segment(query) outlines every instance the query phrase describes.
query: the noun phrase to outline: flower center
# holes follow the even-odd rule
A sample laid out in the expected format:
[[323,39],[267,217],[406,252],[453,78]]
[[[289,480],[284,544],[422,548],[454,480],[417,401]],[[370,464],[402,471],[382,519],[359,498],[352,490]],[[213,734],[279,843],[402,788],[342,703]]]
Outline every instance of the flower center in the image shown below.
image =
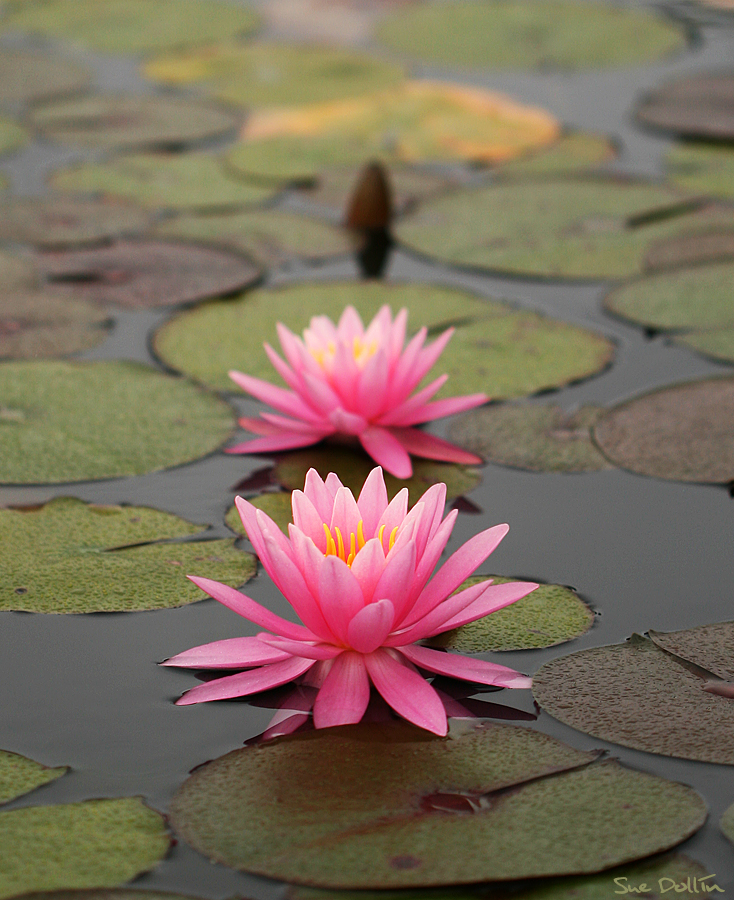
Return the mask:
[[[361,370],[378,349],[378,341],[365,342],[361,336],[353,336],[351,351],[357,367]],[[330,341],[324,346],[309,347],[309,351],[318,364],[325,372],[330,373],[333,367],[333,363],[336,352],[336,345],[335,341]]]
[[[325,522],[323,526],[327,542],[327,547],[324,556],[334,555],[345,561],[350,568],[358,552],[365,546],[366,542],[363,532],[363,521],[360,520],[357,527],[357,533],[350,532],[348,543],[346,543],[338,526],[333,527],[334,535]],[[388,545],[388,552],[393,546],[397,537],[398,525],[391,530]],[[378,534],[378,539],[382,544],[385,527],[384,523],[380,528]]]

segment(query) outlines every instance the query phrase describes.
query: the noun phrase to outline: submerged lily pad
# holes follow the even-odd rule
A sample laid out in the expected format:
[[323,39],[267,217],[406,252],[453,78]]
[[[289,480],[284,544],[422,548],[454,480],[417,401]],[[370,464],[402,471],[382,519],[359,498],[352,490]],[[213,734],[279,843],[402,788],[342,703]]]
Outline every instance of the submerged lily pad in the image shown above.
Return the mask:
[[146,77],[166,84],[183,85],[204,83],[211,94],[227,102],[246,107],[286,106],[344,99],[400,84],[404,77],[403,68],[367,54],[324,46],[300,46],[268,43],[206,45],[157,58],[147,63],[144,69]]
[[409,81],[391,89],[337,101],[257,111],[247,121],[238,144],[229,152],[228,161],[237,171],[280,181],[309,181],[316,178],[321,170],[337,166],[363,165],[368,159],[377,159],[387,164],[461,160],[488,163],[501,162],[552,142],[559,136],[559,124],[551,114],[543,110],[523,105],[505,96],[480,89],[439,82]]
[[35,509],[0,509],[0,532],[4,549],[4,578],[0,590],[0,609],[50,613],[114,612],[178,607],[202,599],[201,591],[184,577],[192,572],[238,586],[256,574],[255,557],[234,549],[232,540],[163,543],[172,539],[203,534],[201,527],[167,513],[143,507],[93,506],[71,498],[59,498]]
[[638,108],[636,117],[644,124],[659,129],[698,139],[731,140],[734,136],[734,73],[726,72],[696,74],[674,80],[655,91],[645,98]]
[[529,0],[493,0],[482,2],[465,0],[451,5],[421,4],[390,16],[378,29],[379,38],[391,48],[422,60],[455,66],[497,69],[535,68],[541,71],[640,65],[684,49],[686,42],[685,32],[681,27],[648,11],[602,4],[589,5],[563,0],[536,2]]
[[45,105],[32,110],[31,119],[35,127],[52,140],[100,150],[135,149],[174,149],[209,138],[222,136],[234,130],[240,120],[237,115],[219,106],[182,98],[142,95],[107,94],[90,96]]
[[[584,650],[544,664],[533,678],[533,692],[538,703],[551,715],[572,727],[598,738],[652,753],[734,766],[734,704],[730,699],[702,690],[705,678],[643,636],[633,635],[626,643]],[[731,630],[731,622],[723,626]]]
[[451,422],[449,436],[452,442],[481,456],[490,462],[540,472],[590,472],[610,467],[591,440],[591,429],[604,412],[603,408],[587,406],[570,415],[558,406],[544,405],[493,405],[466,413]]
[[702,200],[691,200],[664,186],[598,178],[594,179],[561,179],[544,182],[528,181],[457,191],[427,203],[398,224],[395,237],[408,246],[449,263],[543,276],[578,278],[619,278],[641,272],[646,249],[651,242],[669,236],[719,224],[734,225],[734,213],[717,210],[716,216],[702,206]]
[[6,28],[34,32],[73,41],[79,45],[110,53],[136,53],[226,38],[251,32],[257,26],[257,16],[247,7],[226,2],[212,3],[199,0],[67,0],[47,0],[42,4],[23,3],[11,8],[3,23]]
[[8,153],[17,150],[26,143],[29,139],[28,133],[17,123],[3,116],[0,116],[0,154]]
[[0,749],[0,804],[6,803],[43,785],[51,782],[68,772],[68,766],[50,768],[18,754],[6,751]]
[[[293,522],[293,516],[290,492],[266,492],[247,499],[257,508],[260,509],[273,520],[284,533],[288,536],[288,524]],[[228,527],[239,534],[244,535],[245,531],[236,506],[232,506],[226,515],[225,522]]]
[[[673,146],[668,152],[666,158],[666,167],[671,180],[685,190],[704,193],[729,199],[734,197],[734,150],[725,144],[684,143]],[[734,122],[731,128],[734,135]],[[732,101],[734,105],[734,87]],[[734,108],[731,114],[734,120]]]
[[155,209],[204,209],[235,208],[259,204],[273,197],[276,190],[227,176],[218,157],[202,153],[186,154],[159,153],[127,155],[99,163],[90,163],[57,172],[52,179],[52,185],[59,190],[92,193],[133,199],[145,207]]
[[494,399],[527,395],[595,374],[611,361],[614,351],[611,342],[592,332],[530,312],[520,312],[496,301],[481,300],[465,292],[432,285],[391,285],[372,283],[327,283],[295,285],[283,289],[255,291],[238,300],[215,303],[181,315],[164,325],[154,336],[155,351],[170,366],[220,390],[233,389],[226,372],[232,368],[272,381],[279,381],[262,347],[263,341],[274,342],[278,320],[299,334],[315,315],[327,315],[335,322],[347,305],[353,304],[367,323],[384,303],[390,305],[395,314],[403,305],[410,311],[409,326],[415,330],[424,325],[435,332],[454,324],[458,329],[435,367],[435,373],[448,372],[450,377],[443,396],[484,391]]
[[[197,769],[175,795],[170,814],[176,831],[200,853],[234,868],[281,879],[323,887],[362,888],[411,887],[594,872],[668,848],[697,830],[706,818],[704,802],[690,788],[623,768],[614,762],[593,763],[594,755],[578,752],[545,735],[516,726],[486,725],[440,740],[405,725],[362,725],[316,731],[238,750]],[[272,803],[275,784],[278,802]]]
[[[587,632],[594,623],[594,613],[575,592],[572,588],[554,584],[542,584],[530,594],[516,602],[483,618],[430,639],[429,644],[435,647],[441,647],[462,652],[508,651],[549,647],[571,640]],[[482,575],[469,578],[459,590],[490,578],[498,585],[516,580],[497,576]]]
[[216,450],[232,434],[233,412],[225,403],[182,379],[163,375],[141,364],[126,362],[77,363],[53,361],[9,362],[0,365],[0,483],[46,483],[118,477],[141,474],[183,464]]
[[497,174],[504,178],[551,176],[584,172],[595,169],[616,157],[617,151],[613,143],[602,135],[580,132],[572,132],[562,136],[555,144],[501,165],[496,170]]
[[734,805],[732,805],[724,813],[720,821],[720,827],[725,836],[734,844]]
[[92,77],[88,70],[65,58],[55,57],[24,49],[4,47],[0,51],[0,104],[16,104],[36,102],[83,89],[88,85]]
[[170,840],[163,817],[145,805],[139,797],[111,799],[97,799],[62,805],[30,807],[0,813],[0,845],[3,849],[3,866],[0,870],[0,898],[8,897],[32,891],[44,891],[62,888],[114,887],[134,878],[160,862],[168,851]]
[[728,483],[734,480],[734,378],[712,378],[675,385],[651,392],[613,408],[594,426],[594,439],[606,456],[617,465],[640,474],[681,481],[713,483]]
[[261,272],[253,263],[238,254],[211,247],[198,246],[184,242],[142,240],[138,241],[120,241],[110,246],[88,249],[48,252],[37,257],[39,266],[58,291],[64,291],[71,296],[106,306],[115,305],[131,308],[143,308],[186,303],[229,294],[249,286],[260,280]]

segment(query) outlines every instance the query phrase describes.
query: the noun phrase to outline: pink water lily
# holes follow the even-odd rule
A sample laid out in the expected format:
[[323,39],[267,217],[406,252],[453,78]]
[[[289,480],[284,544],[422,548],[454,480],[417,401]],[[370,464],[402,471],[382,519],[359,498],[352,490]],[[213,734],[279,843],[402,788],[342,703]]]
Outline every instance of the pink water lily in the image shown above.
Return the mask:
[[396,713],[423,728],[442,736],[448,731],[445,704],[419,670],[497,687],[529,688],[531,679],[507,667],[422,646],[420,641],[487,615],[520,599],[538,586],[523,581],[493,586],[491,579],[453,593],[492,552],[508,531],[508,525],[497,525],[478,534],[453,553],[431,579],[432,574],[449,538],[458,512],[454,510],[442,519],[447,486],[436,483],[409,512],[407,490],[403,489],[389,503],[381,468],[371,471],[357,500],[332,472],[324,482],[313,468],[307,473],[304,491],[292,494],[293,519],[288,539],[270,518],[241,497],[236,502],[245,530],[265,569],[301,619],[302,625],[286,620],[229,586],[205,578],[189,577],[209,595],[265,630],[253,637],[230,638],[193,648],[167,660],[164,665],[194,668],[246,669],[195,687],[177,701],[183,705],[249,695],[295,681],[314,690],[303,692],[300,710],[304,715],[312,708],[315,728],[357,723],[365,715],[372,685]]
[[229,448],[230,453],[271,452],[308,446],[336,434],[357,438],[366,452],[387,471],[402,479],[412,475],[410,454],[431,459],[468,464],[480,463],[482,459],[413,426],[479,406],[490,399],[482,393],[431,401],[449,377],[443,374],[415,393],[413,392],[443,351],[455,329],[449,328],[429,346],[424,346],[428,330],[423,326],[405,347],[407,310],[403,308],[393,320],[389,306],[383,306],[366,329],[353,306],[346,307],[336,327],[327,316],[313,317],[301,340],[280,322],[276,327],[286,362],[266,342],[265,349],[272,364],[291,390],[281,388],[249,375],[231,370],[230,377],[245,391],[279,411],[239,420],[242,427],[261,436]]

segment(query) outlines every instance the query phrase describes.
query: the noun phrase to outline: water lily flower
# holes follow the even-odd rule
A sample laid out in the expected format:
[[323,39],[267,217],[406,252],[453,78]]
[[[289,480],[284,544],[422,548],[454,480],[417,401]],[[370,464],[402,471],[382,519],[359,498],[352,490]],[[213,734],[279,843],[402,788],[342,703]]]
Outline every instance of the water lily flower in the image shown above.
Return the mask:
[[526,581],[495,585],[489,580],[453,593],[493,551],[508,531],[508,525],[498,525],[479,533],[453,553],[434,576],[430,578],[450,536],[458,512],[454,510],[442,519],[447,486],[436,483],[408,512],[408,490],[403,488],[389,503],[382,471],[378,466],[368,476],[357,500],[332,472],[324,482],[313,468],[307,473],[304,490],[292,492],[293,519],[288,538],[264,512],[238,496],[236,504],[248,536],[268,574],[293,607],[303,625],[284,619],[231,587],[206,578],[188,576],[210,596],[265,630],[253,637],[230,638],[199,646],[170,658],[163,665],[197,668],[246,670],[194,687],[176,702],[183,705],[250,695],[294,681],[316,690],[301,692],[300,710],[304,715],[312,708],[315,728],[358,723],[366,712],[372,685],[396,713],[422,728],[443,736],[447,731],[446,709],[440,697],[419,670],[497,687],[529,688],[531,679],[504,666],[422,646],[421,641],[487,615],[518,600],[538,587]]
[[483,405],[489,398],[483,393],[430,401],[449,377],[442,375],[417,392],[412,393],[437,360],[454,332],[450,327],[429,346],[424,346],[428,330],[423,326],[405,347],[407,310],[403,308],[393,320],[390,308],[384,305],[366,329],[353,306],[346,307],[336,327],[326,315],[313,317],[301,340],[280,322],[276,327],[286,362],[266,342],[264,347],[274,367],[291,390],[233,370],[229,376],[248,393],[278,410],[278,414],[264,413],[258,418],[242,418],[241,426],[260,436],[228,449],[230,453],[272,452],[312,445],[334,434],[358,440],[373,460],[398,478],[409,478],[412,473],[410,454],[431,459],[468,464],[482,463],[482,459],[413,426]]

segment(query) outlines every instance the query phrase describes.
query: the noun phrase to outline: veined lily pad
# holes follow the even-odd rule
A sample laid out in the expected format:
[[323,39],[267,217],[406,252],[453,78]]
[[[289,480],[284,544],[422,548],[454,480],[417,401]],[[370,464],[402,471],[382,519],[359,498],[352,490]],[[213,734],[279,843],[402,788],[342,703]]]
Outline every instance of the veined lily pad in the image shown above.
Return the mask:
[[415,330],[424,325],[435,332],[454,323],[458,329],[435,367],[436,375],[446,371],[451,375],[443,395],[470,393],[483,390],[493,398],[520,396],[568,383],[598,372],[613,358],[613,347],[609,341],[585,329],[548,319],[536,313],[520,312],[495,301],[480,300],[468,293],[431,285],[390,285],[375,283],[312,283],[275,290],[258,290],[232,302],[210,304],[175,318],[158,331],[154,339],[155,350],[168,365],[220,390],[233,389],[226,373],[232,368],[272,381],[278,379],[262,347],[263,341],[275,342],[277,321],[285,323],[294,333],[301,333],[314,315],[327,315],[335,322],[347,305],[353,304],[367,323],[384,303],[390,305],[395,313],[403,306],[410,310],[409,327]]
[[0,154],[8,153],[17,150],[27,142],[29,138],[28,133],[19,125],[13,121],[3,116],[0,116]]
[[423,4],[391,16],[378,29],[379,38],[391,48],[423,60],[454,66],[500,69],[536,68],[545,71],[637,65],[654,61],[684,48],[686,41],[683,29],[646,11],[601,4],[588,5],[564,0],[533,2],[526,0],[492,0],[488,2],[466,0],[451,5]]
[[[472,653],[542,648],[562,643],[580,636],[590,629],[594,621],[594,613],[571,588],[553,584],[541,584],[535,591],[520,600],[488,616],[432,638],[429,642],[431,646]],[[492,577],[495,584],[507,583],[515,579],[496,576],[483,575],[470,578],[462,585],[460,590]]]
[[[634,634],[626,643],[585,650],[546,663],[533,678],[533,692],[538,703],[555,718],[594,737],[653,753],[734,766],[734,703],[729,699],[703,690],[704,676],[660,648],[653,641]],[[731,629],[731,622],[722,626]]]
[[[199,852],[234,868],[315,886],[351,888],[411,887],[594,872],[671,847],[699,828],[706,816],[703,802],[690,788],[620,767],[614,762],[591,763],[595,755],[580,753],[545,735],[514,726],[484,725],[449,739],[435,739],[404,725],[387,726],[361,725],[317,731],[239,750],[197,769],[175,795],[170,814],[176,831]],[[272,803],[275,784],[278,802]]]
[[6,751],[0,749],[0,804],[6,803],[62,776],[68,771],[68,767],[50,768],[18,754]]
[[71,498],[60,498],[37,509],[0,509],[0,531],[4,548],[4,576],[0,591],[0,609],[53,613],[113,612],[177,607],[203,599],[200,590],[185,578],[191,572],[238,586],[253,577],[256,567],[254,557],[233,548],[231,540],[165,543],[169,539],[202,534],[201,527],[167,513],[142,507],[92,506]]
[[0,52],[0,104],[36,102],[83,89],[88,85],[91,79],[90,72],[70,60],[58,57],[54,57],[27,50],[4,47]]
[[110,53],[136,53],[226,38],[251,32],[257,26],[257,17],[249,8],[231,3],[211,3],[200,0],[68,0],[49,0],[40,4],[25,3],[10,11],[4,22],[5,28],[35,32],[73,41],[77,44]]
[[220,107],[198,101],[171,97],[108,94],[89,96],[45,105],[32,110],[31,119],[36,128],[52,140],[100,150],[135,149],[169,149],[224,135],[234,130],[239,120],[237,115]]
[[[248,498],[249,502],[269,516],[281,529],[288,536],[288,524],[293,522],[293,518],[290,492],[267,492]],[[225,522],[229,528],[239,534],[244,535],[245,531],[236,507],[232,506],[226,515]]]
[[367,54],[323,46],[299,46],[265,43],[211,45],[160,57],[147,63],[144,70],[146,77],[168,84],[181,85],[204,83],[211,94],[227,102],[246,107],[286,106],[344,99],[400,84],[404,77],[403,68]]
[[618,153],[609,139],[601,135],[579,132],[572,132],[562,136],[555,144],[501,165],[497,169],[497,174],[504,178],[520,178],[540,176],[544,177],[583,172],[592,170],[613,159]]
[[701,201],[691,200],[668,188],[656,185],[598,178],[594,179],[560,179],[540,183],[533,180],[457,191],[422,205],[416,213],[403,219],[397,226],[396,237],[411,248],[453,264],[552,277],[587,278],[622,278],[641,271],[646,249],[654,240],[719,224],[734,224],[734,214],[717,210],[716,216],[701,206]]
[[162,816],[146,806],[139,797],[112,799],[98,799],[64,805],[29,807],[0,813],[0,844],[3,848],[3,866],[0,870],[0,897],[4,898],[28,892],[64,888],[113,887],[132,879],[156,865],[167,853],[170,839]]
[[719,483],[728,483],[734,480],[734,378],[712,378],[675,385],[651,392],[613,408],[594,426],[594,439],[607,457],[615,464],[641,474],[681,481]]
[[126,362],[104,362],[82,363],[41,361],[37,362],[11,362],[0,364],[0,483],[46,483],[130,476],[170,467],[194,460],[218,448],[231,435],[233,420],[231,410],[223,402],[182,379],[165,376],[145,366]]
[[274,189],[228,177],[217,157],[206,154],[161,154],[126,155],[101,163],[90,163],[57,172],[52,179],[52,186],[61,190],[130,198],[149,209],[204,209],[235,208],[259,204],[274,197]]
[[669,652],[707,670],[720,679],[734,681],[734,622],[723,622],[670,633],[650,631],[649,635],[656,645]]
[[725,812],[720,821],[720,828],[727,838],[734,844],[734,805],[731,805]]
[[497,163],[553,142],[559,135],[559,123],[546,111],[522,105],[506,96],[475,88],[429,81],[409,81],[397,87],[359,97],[309,105],[258,111],[249,118],[242,132],[240,143],[229,152],[228,161],[239,172],[283,181],[307,181],[315,179],[322,169],[338,166],[363,165],[368,159],[377,159],[387,164],[462,160]]
[[567,413],[557,405],[493,405],[466,413],[452,421],[449,430],[450,441],[483,457],[490,462],[539,472],[588,472],[608,468],[609,464],[591,441],[591,429],[604,412],[602,408],[587,406],[572,414]]
[[638,120],[655,128],[698,139],[730,140],[734,135],[734,75],[730,72],[696,74],[670,82],[644,99],[637,111]]
[[[673,182],[688,191],[704,193],[729,199],[734,197],[734,151],[728,145],[699,143],[681,143],[673,146],[668,152],[666,158],[666,165],[669,176]],[[734,105],[734,84],[732,101]],[[734,133],[734,120],[731,133]],[[731,115],[734,119],[734,108]]]

